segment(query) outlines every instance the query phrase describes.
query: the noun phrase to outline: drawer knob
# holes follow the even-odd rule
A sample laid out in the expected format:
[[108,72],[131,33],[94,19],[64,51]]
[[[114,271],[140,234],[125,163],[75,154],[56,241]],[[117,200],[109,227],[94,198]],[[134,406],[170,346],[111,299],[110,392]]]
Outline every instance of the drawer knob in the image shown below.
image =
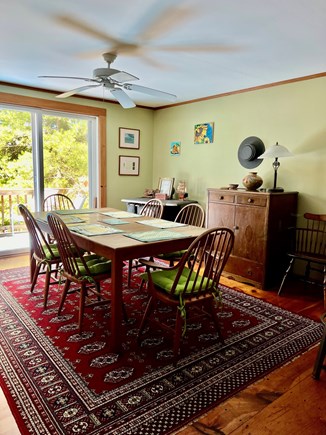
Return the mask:
[[220,196],[219,199],[222,200],[224,199],[224,196]]
[[239,229],[239,225],[238,227],[237,225],[233,227],[234,230],[238,230]]
[[248,203],[252,203],[255,201],[251,198],[249,198],[248,201]]

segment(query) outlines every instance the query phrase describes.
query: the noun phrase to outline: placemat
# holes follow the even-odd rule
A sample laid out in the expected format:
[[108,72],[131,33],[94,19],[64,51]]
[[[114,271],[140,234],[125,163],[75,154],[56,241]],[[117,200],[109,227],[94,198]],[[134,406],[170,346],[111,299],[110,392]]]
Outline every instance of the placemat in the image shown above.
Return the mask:
[[105,235],[118,233],[122,232],[122,230],[98,224],[88,224],[79,226],[71,227],[70,226],[70,230],[77,233],[87,236]]
[[108,218],[110,219],[102,219],[98,221],[101,222],[111,225],[117,225],[126,224],[130,223],[128,221],[124,221],[120,219],[112,218]]
[[60,217],[65,224],[69,224],[80,223],[85,222],[85,220],[77,216],[71,215],[61,215]]
[[151,231],[148,231],[132,233],[128,233],[124,234],[126,237],[129,237],[142,242],[150,242],[166,240],[173,239],[178,239],[190,237],[189,235],[184,234],[177,232],[170,231],[164,230],[155,230]]
[[153,219],[149,220],[141,220],[136,222],[138,223],[154,227],[163,229],[166,228],[174,228],[182,226],[186,226],[186,224],[162,219]]
[[116,212],[101,212],[101,214],[109,216],[113,218],[128,218],[139,217],[139,215],[137,214],[125,211],[120,211]]
[[86,209],[67,209],[65,210],[53,210],[53,212],[61,215],[80,214],[87,214],[96,213],[97,211]]

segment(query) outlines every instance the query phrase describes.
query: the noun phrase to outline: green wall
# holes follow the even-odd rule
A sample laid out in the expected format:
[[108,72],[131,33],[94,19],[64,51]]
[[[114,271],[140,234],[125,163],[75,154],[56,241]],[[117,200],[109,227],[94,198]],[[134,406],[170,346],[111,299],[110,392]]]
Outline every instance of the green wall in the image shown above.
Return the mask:
[[[238,148],[243,139],[249,136],[258,136],[264,143],[266,148],[278,141],[282,145],[286,146],[295,156],[279,160],[281,164],[278,174],[278,185],[289,191],[299,191],[299,215],[308,210],[317,213],[325,213],[326,157],[326,77],[296,82],[158,110],[138,108],[124,110],[117,104],[84,99],[73,97],[68,100],[72,103],[99,107],[107,109],[107,177],[108,181],[107,204],[114,207],[122,207],[120,198],[141,196],[146,188],[157,188],[159,177],[175,177],[175,186],[179,180],[186,180],[190,197],[199,201],[202,205],[206,206],[206,188],[211,187],[219,187],[234,183],[239,183],[248,172],[238,161],[237,154]],[[120,149],[118,145],[119,127],[140,129],[140,150]],[[215,122],[214,144],[194,145],[193,140],[194,125],[203,122]],[[140,176],[118,176],[118,155],[140,156]],[[54,94],[21,89],[8,86],[0,86],[0,92],[4,92],[54,100]],[[256,169],[264,181],[263,187],[271,187],[273,183],[272,161],[266,159]],[[170,145],[171,141],[181,141],[181,156],[170,156]]]
[[[176,183],[180,180],[186,180],[190,198],[198,200],[202,205],[206,205],[206,188],[211,187],[219,187],[226,186],[230,183],[239,183],[241,188],[242,177],[250,171],[240,165],[237,154],[240,143],[248,136],[257,136],[264,142],[266,149],[277,142],[287,148],[293,153],[293,157],[280,159],[280,167],[278,173],[278,186],[282,186],[287,191],[299,191],[299,216],[305,211],[326,213],[325,201],[326,195],[324,188],[326,184],[326,77],[321,77],[227,96],[155,111],[154,120],[154,141],[153,186],[159,177],[175,177]],[[193,139],[194,125],[203,122],[215,122],[214,143],[195,145]],[[264,180],[263,187],[272,187],[273,183],[272,160],[266,159],[255,169]],[[181,156],[170,156],[169,148],[172,141],[181,141]]]

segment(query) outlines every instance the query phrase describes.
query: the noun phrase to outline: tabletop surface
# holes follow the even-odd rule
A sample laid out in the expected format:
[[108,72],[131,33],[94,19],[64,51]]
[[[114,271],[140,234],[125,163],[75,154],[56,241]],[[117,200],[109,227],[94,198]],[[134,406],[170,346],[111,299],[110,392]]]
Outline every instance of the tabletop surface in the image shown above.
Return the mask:
[[[189,238],[193,239],[204,232],[206,229],[188,225],[182,225],[163,219],[157,219],[111,208],[103,208],[101,209],[90,209],[55,211],[58,215],[67,225],[70,228],[81,247],[87,249],[96,246],[97,250],[103,255],[104,251],[124,251],[125,258],[132,257],[137,253],[143,254],[149,250],[153,253],[167,252],[173,244],[173,250],[183,248],[186,243],[190,244]],[[47,222],[47,212],[37,212],[32,213],[42,229],[49,232],[49,228]],[[137,239],[137,232],[139,236]]]

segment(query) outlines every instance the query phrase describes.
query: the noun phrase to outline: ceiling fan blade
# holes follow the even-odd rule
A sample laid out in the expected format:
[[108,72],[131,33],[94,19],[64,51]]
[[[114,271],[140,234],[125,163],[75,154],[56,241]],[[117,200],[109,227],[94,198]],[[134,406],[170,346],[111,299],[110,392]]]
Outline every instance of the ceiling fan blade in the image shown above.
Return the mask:
[[91,36],[99,39],[105,41],[114,46],[119,45],[121,41],[106,33],[102,32],[91,26],[83,22],[71,17],[64,15],[59,15],[55,17],[58,22],[66,26],[74,29],[80,32],[85,33]]
[[130,84],[124,84],[123,87],[124,89],[143,93],[154,96],[159,98],[163,98],[171,101],[175,101],[177,97],[176,95],[169,93],[150,88],[138,85]]
[[237,51],[241,48],[237,46],[233,46],[218,44],[186,44],[184,45],[166,45],[168,46],[160,45],[155,45],[155,49],[163,51],[180,52],[228,52]]
[[[184,21],[194,14],[194,11],[191,11],[189,7],[181,6],[176,4],[175,0],[167,2],[173,4],[169,6],[164,2],[159,1],[152,6],[154,10],[149,10],[146,15],[140,23],[144,29],[135,35],[136,39],[143,41],[150,41],[166,34],[178,26]],[[163,10],[158,10],[163,8]]]
[[42,76],[38,76],[38,78],[50,78],[67,79],[84,80],[84,81],[97,82],[97,80],[92,78],[77,77],[71,76],[60,76],[44,75],[40,75]]
[[66,98],[72,95],[88,89],[96,87],[102,86],[102,84],[98,84],[94,85],[90,85],[79,87],[61,94],[57,95],[56,98]]
[[123,71],[120,71],[111,75],[110,74],[110,79],[113,79],[114,81],[122,83],[128,81],[135,80],[139,80],[139,78],[133,75]]
[[123,90],[119,88],[114,88],[116,89],[110,89],[110,91],[112,94],[117,100],[121,105],[122,107],[126,109],[136,107],[135,103],[131,100],[131,99]]

